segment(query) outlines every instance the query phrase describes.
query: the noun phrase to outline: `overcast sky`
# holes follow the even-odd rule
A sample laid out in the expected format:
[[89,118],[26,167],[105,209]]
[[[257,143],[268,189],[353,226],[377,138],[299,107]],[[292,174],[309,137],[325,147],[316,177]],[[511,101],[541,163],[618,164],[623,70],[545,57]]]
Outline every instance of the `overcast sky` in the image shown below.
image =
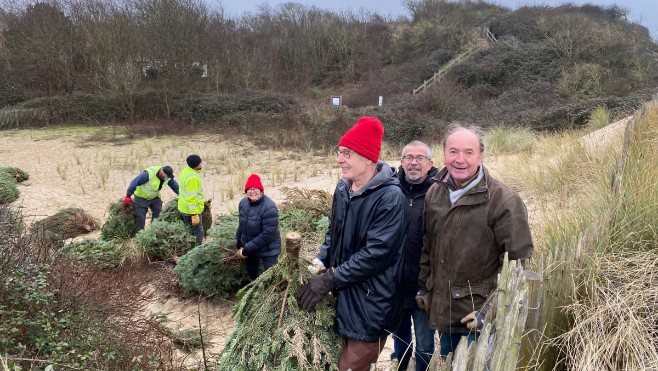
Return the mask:
[[[293,2],[328,10],[337,11],[350,9],[355,11],[361,9],[373,11],[386,16],[409,15],[403,4],[403,0],[280,0],[272,0],[268,1],[258,0],[220,0],[226,13],[232,16],[240,16],[244,11],[257,12],[260,5],[266,4],[274,8],[284,2]],[[630,21],[639,23],[647,27],[654,40],[658,40],[658,0],[625,0],[621,1],[605,0],[571,0],[567,1],[559,0],[493,0],[488,2],[515,9],[520,6],[526,5],[531,6],[555,6],[569,2],[579,6],[588,3],[606,6],[615,4],[630,11],[629,17]]]

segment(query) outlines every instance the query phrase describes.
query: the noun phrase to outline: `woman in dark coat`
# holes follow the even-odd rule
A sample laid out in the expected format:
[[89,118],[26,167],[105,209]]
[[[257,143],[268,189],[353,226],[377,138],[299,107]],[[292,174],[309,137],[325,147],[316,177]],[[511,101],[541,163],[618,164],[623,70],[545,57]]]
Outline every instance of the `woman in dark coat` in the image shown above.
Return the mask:
[[251,280],[255,280],[260,274],[260,265],[262,260],[264,271],[276,264],[281,250],[281,241],[278,223],[278,210],[274,202],[263,193],[264,189],[260,177],[256,174],[251,174],[245,185],[244,190],[247,196],[242,199],[239,204],[239,225],[236,233],[238,256],[245,259],[246,270]]

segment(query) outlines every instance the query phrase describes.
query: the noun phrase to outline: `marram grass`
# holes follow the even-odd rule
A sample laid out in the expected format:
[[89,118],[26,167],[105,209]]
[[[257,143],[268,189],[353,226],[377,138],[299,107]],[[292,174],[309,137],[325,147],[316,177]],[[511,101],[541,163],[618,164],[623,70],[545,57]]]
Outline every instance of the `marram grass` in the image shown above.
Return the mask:
[[[582,249],[583,255],[574,276],[573,281],[577,288],[570,304],[562,306],[572,325],[548,342],[549,346],[558,347],[562,354],[556,361],[568,369],[585,370],[635,370],[658,369],[658,350],[655,345],[658,341],[658,227],[658,169],[656,157],[656,144],[658,140],[658,111],[655,105],[649,104],[637,114],[627,129],[622,155],[606,174],[609,180],[607,184],[593,188],[589,198],[590,209],[573,210],[580,215],[591,214],[596,216],[590,226],[582,225],[583,230],[587,228],[590,236],[566,247]],[[578,229],[571,226],[571,233],[564,233],[563,240]]]
[[532,151],[535,147],[537,143],[537,136],[531,129],[520,127],[504,127],[500,126],[493,129],[486,134],[485,147],[485,153],[496,154],[504,154],[517,153],[527,151]]
[[590,129],[597,130],[602,128],[610,124],[611,122],[610,112],[606,106],[599,106],[592,112],[588,121],[588,126]]
[[655,105],[646,107],[636,118],[631,130],[627,134],[627,143],[624,160],[620,165],[615,183],[611,184],[616,196],[609,223],[604,230],[604,234],[601,240],[600,248],[607,251],[623,251],[654,250],[658,248],[658,156],[658,146],[658,109]]
[[562,342],[561,348],[565,353],[566,366],[570,369],[585,370],[653,370],[658,369],[658,350],[655,345],[658,340],[658,263],[658,249],[646,251],[635,251],[628,253],[607,253],[593,256],[589,270],[589,277],[580,289],[587,294],[566,308],[572,315],[574,319],[573,327],[558,339]]

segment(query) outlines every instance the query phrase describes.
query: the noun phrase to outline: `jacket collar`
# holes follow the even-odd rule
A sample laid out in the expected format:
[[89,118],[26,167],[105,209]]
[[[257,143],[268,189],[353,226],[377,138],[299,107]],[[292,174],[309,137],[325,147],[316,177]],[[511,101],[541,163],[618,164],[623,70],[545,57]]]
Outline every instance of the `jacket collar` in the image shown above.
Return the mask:
[[402,166],[400,166],[397,173],[398,177],[401,187],[406,194],[425,193],[432,184],[432,178],[438,174],[438,170],[436,167],[432,166],[428,172],[428,175],[422,183],[417,184],[408,182],[406,179],[406,175]]
[[251,201],[247,196],[248,202],[249,200],[249,205],[254,206],[260,205],[264,200],[266,197],[265,193],[264,195],[263,193],[260,198],[258,200],[254,201]]
[[[477,185],[472,188],[469,193],[477,191],[485,191],[488,189],[489,177],[489,173],[487,168],[482,163],[482,169],[483,167],[484,174],[483,178],[479,181]],[[447,185],[444,179],[449,176],[448,170],[445,166],[440,172],[431,179],[432,183],[441,183]]]
[[[367,192],[371,190],[390,183],[395,184],[399,184],[399,182],[395,176],[395,172],[393,168],[387,163],[379,160],[376,167],[377,171],[373,177],[362,187],[358,191],[354,192],[351,196],[352,197],[358,196]],[[349,194],[349,190],[351,186],[352,181],[345,179],[339,180],[344,183],[346,187],[346,190]]]

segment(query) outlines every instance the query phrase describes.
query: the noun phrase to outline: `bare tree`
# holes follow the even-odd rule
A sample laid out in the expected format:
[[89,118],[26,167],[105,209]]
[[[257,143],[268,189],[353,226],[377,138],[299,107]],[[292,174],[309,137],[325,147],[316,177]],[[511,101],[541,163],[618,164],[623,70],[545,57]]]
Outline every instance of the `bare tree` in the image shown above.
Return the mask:
[[12,73],[21,77],[27,87],[32,90],[34,95],[52,95],[60,93],[71,93],[75,88],[77,80],[77,70],[82,67],[80,49],[81,45],[78,31],[69,16],[65,14],[63,5],[54,2],[39,2],[27,5],[24,10],[7,16],[6,46],[9,51],[8,59]]

